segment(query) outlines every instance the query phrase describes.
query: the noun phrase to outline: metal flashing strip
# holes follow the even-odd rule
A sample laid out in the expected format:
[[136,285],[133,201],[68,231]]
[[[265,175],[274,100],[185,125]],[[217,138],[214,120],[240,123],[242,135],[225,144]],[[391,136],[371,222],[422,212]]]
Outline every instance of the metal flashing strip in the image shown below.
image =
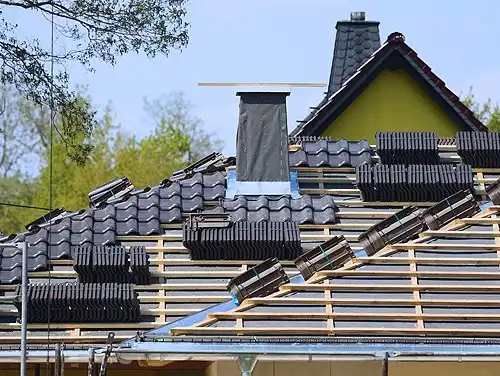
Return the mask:
[[[223,312],[227,312],[238,307],[237,303],[233,299],[211,306],[204,310],[172,322],[171,323],[156,329],[154,329],[146,333],[147,336],[155,336],[164,337],[170,335],[170,330],[177,327],[185,327],[192,326],[204,320],[212,313]],[[304,283],[303,277],[299,274],[298,274],[290,278],[290,283]],[[129,346],[136,342],[136,338],[132,338],[123,342],[120,346]],[[146,341],[150,341],[150,339],[146,337]]]
[[250,196],[273,195],[277,196],[286,195],[291,195],[292,199],[297,199],[301,197],[299,191],[298,175],[296,171],[290,172],[290,181],[280,182],[246,182],[238,181],[236,175],[236,170],[229,170],[227,173],[227,180],[226,199],[233,199],[237,196]]
[[235,191],[236,189],[235,195],[253,195],[257,196],[264,195],[291,195],[291,187],[289,181],[279,182],[271,182],[249,181],[244,182],[236,180]]

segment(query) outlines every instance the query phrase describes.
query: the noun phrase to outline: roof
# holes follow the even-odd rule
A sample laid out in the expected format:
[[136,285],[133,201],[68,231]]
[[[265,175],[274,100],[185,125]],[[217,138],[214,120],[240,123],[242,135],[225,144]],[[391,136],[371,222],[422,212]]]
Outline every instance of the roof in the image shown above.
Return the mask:
[[486,126],[479,121],[475,116],[445,84],[404,40],[404,36],[400,33],[392,33],[384,44],[371,55],[337,91],[323,99],[313,112],[291,132],[291,136],[305,136],[320,135],[361,93],[368,84],[376,77],[379,72],[388,67],[398,66],[408,71],[433,97],[436,101],[464,130],[473,131],[487,131]]
[[[176,173],[171,179],[152,187],[133,191],[119,199],[111,199],[97,208],[89,208],[77,213],[64,214],[50,224],[41,224],[32,231],[5,238],[1,241],[28,240],[32,245],[29,249],[30,282],[37,283],[75,281],[77,276],[71,258],[76,245],[114,244],[128,248],[135,245],[144,245],[149,257],[151,280],[149,284],[136,286],[140,307],[140,322],[71,322],[51,323],[50,341],[64,341],[69,349],[104,343],[109,329],[116,332],[115,341],[121,341],[134,337],[137,332],[146,332],[151,329],[161,334],[173,327],[190,325],[203,320],[208,312],[221,313],[235,307],[226,288],[227,281],[261,261],[255,260],[192,260],[182,242],[182,221],[187,214],[199,211],[226,211],[236,220],[293,220],[299,224],[302,247],[306,250],[314,248],[335,235],[343,235],[355,253],[363,250],[357,238],[365,231],[409,204],[423,209],[432,206],[433,202],[364,202],[357,188],[355,166],[379,160],[373,148],[363,142],[354,142],[305,139],[290,147],[290,161],[299,160],[298,166],[291,166],[291,170],[298,174],[300,198],[276,197],[244,197],[220,200],[226,195],[228,179],[234,160],[224,164],[218,164],[218,171],[208,168],[193,173]],[[15,286],[20,280],[20,253],[4,250],[0,262],[0,288],[6,297],[0,300],[0,345],[18,344],[20,325],[16,322],[17,310],[7,298],[14,294]],[[500,178],[500,170],[474,168],[474,188],[480,200],[486,201],[485,188]],[[47,343],[47,323],[29,324],[29,343],[33,345]],[[456,146],[447,140],[447,144],[438,146],[441,163],[459,164],[461,159],[456,152]],[[354,266],[360,270],[371,268],[382,259],[380,254],[370,259],[359,257]],[[281,261],[293,284],[301,280],[292,278],[299,274],[292,261]],[[395,267],[382,260],[383,267],[395,271],[404,269],[401,259]],[[359,283],[370,284],[371,277],[359,277]],[[494,240],[492,236],[481,233],[478,237],[490,237],[488,241]],[[461,238],[454,243],[466,241]],[[320,304],[313,304],[316,310]]]
[[500,257],[499,206],[489,206],[473,217],[460,219],[441,229],[422,232],[417,240],[393,245],[370,257],[355,257],[350,264],[332,271],[321,271],[305,283],[290,283],[282,286],[279,292],[267,297],[249,299],[241,306],[228,312],[211,313],[208,320],[193,327],[178,327],[171,330],[174,335],[218,336],[249,336],[254,340],[256,336],[279,336],[283,338],[332,336],[353,338],[380,337],[397,341],[402,337],[444,337],[450,340],[466,337],[498,338],[500,334]]

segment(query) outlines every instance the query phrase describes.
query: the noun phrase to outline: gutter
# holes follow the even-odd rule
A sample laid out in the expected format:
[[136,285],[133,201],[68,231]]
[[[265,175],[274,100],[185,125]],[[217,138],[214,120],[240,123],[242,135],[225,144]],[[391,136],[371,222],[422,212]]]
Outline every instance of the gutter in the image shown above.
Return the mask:
[[443,344],[367,343],[264,343],[222,343],[162,342],[164,343],[145,342],[136,344],[130,348],[116,348],[113,355],[118,362],[129,362],[134,360],[167,361],[233,361],[244,355],[256,355],[259,361],[284,361],[288,362],[299,361],[305,362],[320,361],[368,361],[383,360],[387,356],[388,361],[393,362],[426,361],[434,362],[441,361],[487,361],[500,362],[500,344]]

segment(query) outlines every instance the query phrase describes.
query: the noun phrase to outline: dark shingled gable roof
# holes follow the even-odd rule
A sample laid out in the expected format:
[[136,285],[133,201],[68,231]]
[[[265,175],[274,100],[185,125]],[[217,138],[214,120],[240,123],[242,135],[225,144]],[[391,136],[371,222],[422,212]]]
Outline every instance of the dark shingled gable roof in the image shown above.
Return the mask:
[[313,112],[306,117],[291,133],[293,137],[319,135],[354,101],[383,69],[398,67],[405,69],[421,84],[444,110],[466,131],[487,131],[487,127],[478,120],[475,116],[445,84],[405,41],[403,34],[395,32],[391,34],[385,43],[370,56],[341,86],[337,91],[323,99]]

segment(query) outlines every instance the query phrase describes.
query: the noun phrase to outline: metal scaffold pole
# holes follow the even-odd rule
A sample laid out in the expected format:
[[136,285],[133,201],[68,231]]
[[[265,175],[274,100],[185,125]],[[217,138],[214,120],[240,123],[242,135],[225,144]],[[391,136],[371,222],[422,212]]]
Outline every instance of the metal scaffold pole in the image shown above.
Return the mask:
[[27,242],[23,242],[21,246],[22,254],[22,274],[21,297],[22,306],[21,321],[21,369],[20,376],[26,376],[27,358],[27,323],[28,319],[27,314],[27,299],[28,277],[28,246]]

